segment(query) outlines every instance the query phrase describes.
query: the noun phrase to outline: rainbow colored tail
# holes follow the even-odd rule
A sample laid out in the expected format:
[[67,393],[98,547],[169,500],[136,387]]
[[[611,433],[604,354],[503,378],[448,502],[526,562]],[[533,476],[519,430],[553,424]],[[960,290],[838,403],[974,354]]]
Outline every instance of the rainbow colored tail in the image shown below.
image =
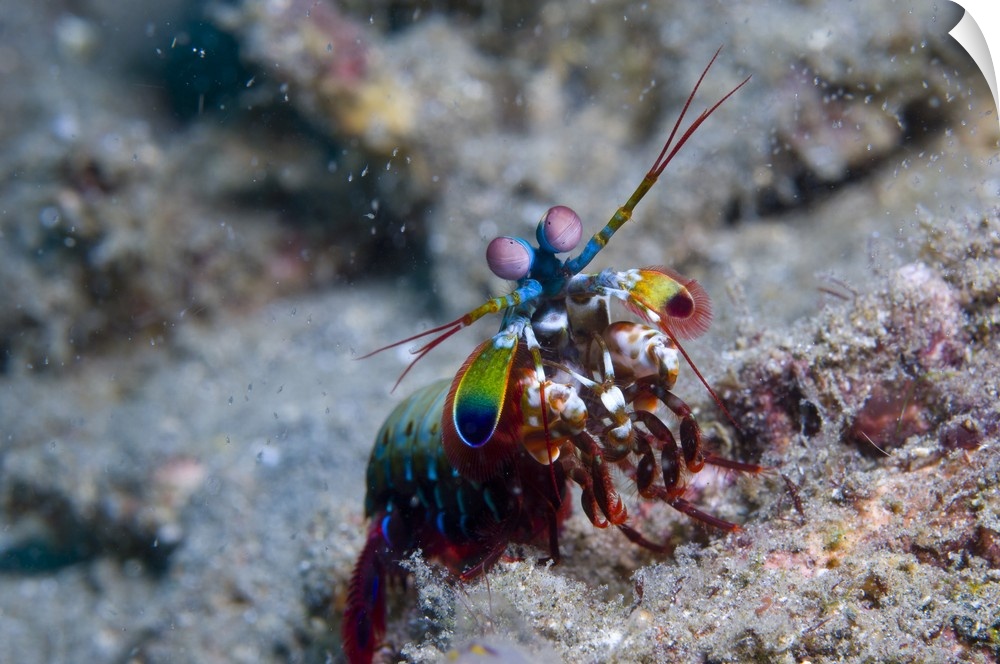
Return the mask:
[[350,664],[369,664],[372,660],[374,652],[385,631],[385,573],[383,558],[387,545],[378,519],[373,519],[365,545],[357,561],[352,575],[341,633],[344,651]]

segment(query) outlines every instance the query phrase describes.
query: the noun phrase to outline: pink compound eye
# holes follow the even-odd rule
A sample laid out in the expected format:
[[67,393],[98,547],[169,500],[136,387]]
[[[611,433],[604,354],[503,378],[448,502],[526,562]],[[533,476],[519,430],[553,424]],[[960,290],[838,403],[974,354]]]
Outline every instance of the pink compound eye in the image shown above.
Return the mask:
[[564,206],[554,206],[545,213],[539,223],[536,234],[540,248],[553,253],[561,253],[570,251],[576,247],[582,236],[582,222],[579,216],[571,208]]
[[500,236],[491,241],[486,250],[486,257],[490,269],[496,276],[507,280],[516,281],[526,276],[530,270],[534,257],[534,250],[523,239],[504,236]]

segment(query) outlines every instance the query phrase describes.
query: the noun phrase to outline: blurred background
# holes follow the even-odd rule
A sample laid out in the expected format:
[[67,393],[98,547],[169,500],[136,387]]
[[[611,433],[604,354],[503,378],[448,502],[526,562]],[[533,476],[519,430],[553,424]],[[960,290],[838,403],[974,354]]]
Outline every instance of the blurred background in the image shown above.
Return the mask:
[[[0,660],[21,662],[124,661],[321,661],[339,657],[337,627],[348,575],[363,534],[364,467],[375,431],[400,397],[431,380],[452,375],[475,344],[495,331],[491,320],[458,335],[419,363],[395,393],[389,391],[409,360],[406,346],[359,362],[356,356],[451,319],[510,287],[490,275],[482,255],[497,234],[529,235],[548,206],[569,204],[595,233],[641,181],[713,51],[724,46],[691,107],[692,118],[749,75],[753,79],[705,122],[592,268],[667,265],[702,282],[715,301],[716,325],[688,348],[711,383],[731,387],[733,402],[760,413],[741,362],[759,362],[777,333],[793,336],[785,349],[834,339],[859,296],[880,291],[915,261],[927,261],[965,307],[958,335],[974,349],[994,344],[998,194],[997,112],[982,74],[948,32],[963,14],[952,2],[815,0],[721,3],[253,0],[120,3],[103,0],[4,3],[0,25]],[[631,596],[632,574],[651,559],[628,550],[612,560],[581,554],[553,572]],[[905,383],[889,381],[835,405],[818,403],[795,412],[831,437],[859,436],[839,410],[852,413]],[[935,436],[958,416],[980,418],[974,448],[996,436],[996,409],[972,400],[959,408],[950,401],[911,433]],[[551,632],[559,656],[590,661],[685,658],[646,644],[591,650]],[[934,615],[957,649],[973,659],[995,653],[997,625],[955,627],[965,613]],[[747,426],[760,439],[736,441],[746,455],[772,463],[790,452],[770,420]],[[970,530],[995,592],[1000,530],[983,521]],[[773,518],[782,489],[774,482],[772,496],[732,510],[737,520]],[[816,658],[858,655],[847,646],[812,649],[800,640],[781,652]],[[720,634],[714,653],[724,662],[743,657],[737,641]],[[948,275],[948,262],[980,261],[979,277]],[[997,382],[980,372],[968,387],[989,401]],[[450,643],[442,639],[407,657],[429,662]],[[569,550],[595,532],[585,523],[570,526]],[[710,410],[705,393],[693,380],[683,397]],[[685,532],[703,546],[720,538],[696,528]],[[629,549],[627,542],[606,538],[604,552]],[[875,314],[888,298],[854,310]]]

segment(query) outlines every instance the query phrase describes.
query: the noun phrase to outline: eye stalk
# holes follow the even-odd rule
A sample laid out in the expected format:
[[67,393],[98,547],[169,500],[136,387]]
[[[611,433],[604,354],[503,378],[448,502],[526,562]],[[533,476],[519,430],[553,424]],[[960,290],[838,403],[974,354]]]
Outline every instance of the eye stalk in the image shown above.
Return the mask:
[[534,261],[534,250],[524,239],[506,236],[501,236],[492,240],[487,247],[486,254],[487,262],[490,269],[497,277],[512,281],[517,281],[526,276],[529,272]]
[[536,237],[541,249],[554,253],[563,253],[573,250],[578,244],[582,236],[583,228],[582,221],[575,211],[565,206],[554,206],[547,211],[540,220],[536,232]]

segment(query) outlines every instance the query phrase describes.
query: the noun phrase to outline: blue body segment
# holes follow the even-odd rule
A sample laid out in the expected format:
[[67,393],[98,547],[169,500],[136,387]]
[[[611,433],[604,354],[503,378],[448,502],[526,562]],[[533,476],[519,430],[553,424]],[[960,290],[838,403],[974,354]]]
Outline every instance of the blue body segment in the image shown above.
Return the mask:
[[449,382],[441,381],[421,389],[399,404],[386,420],[376,439],[367,471],[366,516],[380,518],[379,526],[386,541],[394,549],[405,550],[433,546],[435,537],[456,545],[477,541],[483,529],[495,528],[512,514],[512,501],[503,478],[483,483],[463,478],[451,465],[445,456],[441,434],[441,420]]

